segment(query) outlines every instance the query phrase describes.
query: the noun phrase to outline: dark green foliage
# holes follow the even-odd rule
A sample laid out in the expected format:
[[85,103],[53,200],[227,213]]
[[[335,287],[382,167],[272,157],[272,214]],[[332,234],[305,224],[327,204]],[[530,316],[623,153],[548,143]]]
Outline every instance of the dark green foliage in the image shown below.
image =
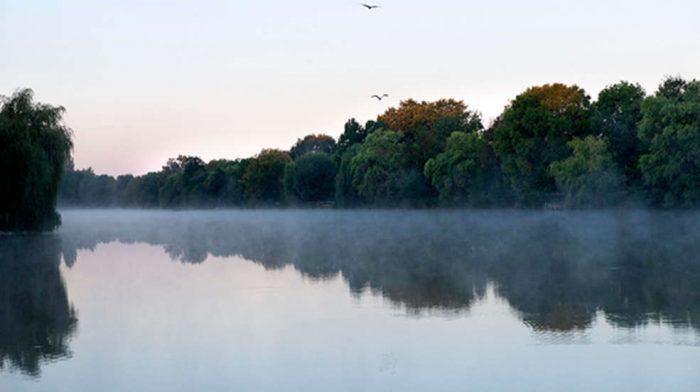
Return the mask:
[[266,204],[273,203],[281,203],[284,199],[284,179],[285,167],[293,161],[287,153],[279,150],[268,149],[263,151],[251,161],[246,170],[243,177],[243,181],[245,189],[246,197],[253,202]]
[[290,155],[292,159],[296,159],[308,153],[317,152],[328,154],[333,154],[336,147],[336,143],[334,138],[330,136],[322,134],[312,134],[306,136],[302,139],[298,139],[294,146],[290,150]]
[[164,181],[164,174],[156,172],[152,172],[145,175],[137,177],[127,185],[123,199],[125,201],[125,205],[130,205],[144,207],[159,207],[159,191]]
[[613,158],[625,176],[629,185],[635,185],[641,177],[637,164],[640,155],[642,151],[642,145],[637,134],[637,125],[642,118],[641,106],[646,94],[640,85],[623,82],[607,87],[600,92],[597,101],[593,103],[591,110],[591,123],[593,134],[600,134],[606,138]]
[[683,96],[689,83],[682,78],[678,76],[674,76],[672,77],[667,77],[662,83],[659,87],[656,93],[656,96],[671,99],[678,99]]
[[425,193],[424,184],[424,178],[420,172],[406,166],[406,145],[403,141],[403,136],[394,131],[378,130],[369,135],[350,162],[350,168],[353,188],[357,194],[364,202],[379,205],[390,205],[396,203],[402,204],[407,203],[413,204],[420,201],[420,196]]
[[425,166],[425,175],[438,192],[441,203],[445,205],[464,205],[481,206],[499,204],[501,193],[498,172],[497,162],[494,154],[487,142],[477,133],[454,132],[448,139],[446,150],[428,161]]
[[647,99],[642,106],[643,119],[639,126],[639,136],[648,146],[648,152],[641,156],[639,164],[645,184],[649,190],[653,203],[667,207],[691,207],[700,205],[700,81],[686,82],[677,78],[668,78],[654,96]]
[[0,99],[0,230],[50,230],[60,225],[60,217],[55,208],[60,183],[64,167],[69,160],[72,147],[71,131],[62,122],[63,108],[33,102],[33,94],[31,90],[25,89],[17,92],[10,97]]
[[245,203],[244,187],[242,179],[248,161],[213,160],[206,165],[200,158],[181,156],[175,159],[170,159],[160,172],[155,172],[140,176],[125,175],[115,178],[104,175],[96,176],[91,169],[73,171],[72,164],[68,166],[61,186],[60,201],[62,205],[75,206],[109,207],[114,206],[157,207],[180,207],[191,206],[196,207],[237,206]]
[[402,134],[406,143],[406,164],[421,171],[428,160],[444,150],[447,139],[453,132],[459,131],[467,133],[481,131],[483,127],[479,114],[468,110],[467,106],[461,101],[449,99],[432,102],[419,102],[412,100],[402,101],[398,108],[390,108],[378,118],[386,124],[387,128]]
[[208,175],[204,183],[204,189],[209,204],[218,205],[240,205],[245,201],[244,188],[242,178],[247,165],[241,161],[237,161],[216,160],[210,162],[207,166]]
[[104,180],[100,181],[100,177],[96,175],[91,168],[80,170],[74,170],[72,164],[66,168],[63,180],[60,187],[59,198],[62,204],[92,206],[100,206],[109,204],[114,193],[115,189]]
[[566,205],[570,207],[601,207],[610,205],[620,200],[623,180],[618,168],[608,148],[606,141],[601,137],[588,136],[583,139],[576,138],[568,143],[574,152],[571,156],[563,160],[552,163],[550,167],[550,171],[556,182],[558,189],[564,193]]
[[337,153],[341,154],[354,145],[363,143],[366,137],[375,130],[386,128],[385,124],[381,122],[371,121],[367,121],[364,127],[358,123],[355,119],[351,119],[346,122],[343,132],[339,138],[337,145]]
[[352,184],[358,195],[367,202],[372,203],[384,202],[398,199],[400,193],[398,178],[403,167],[405,146],[402,142],[401,135],[393,131],[379,130],[370,135],[360,147],[357,154],[351,160],[350,165]]
[[564,158],[569,154],[568,142],[574,137],[585,136],[589,131],[589,98],[582,89],[576,86],[568,86],[561,84],[551,84],[538,87],[533,87],[516,97],[495,122],[489,134],[489,138],[500,161],[505,179],[518,203],[527,206],[541,206],[556,189],[554,181],[548,170],[551,163]]
[[205,164],[199,157],[180,156],[175,159],[170,159],[162,171],[167,174],[164,185],[159,189],[159,201],[161,206],[170,207],[184,205],[196,205],[205,202],[206,194],[204,183],[208,176]]
[[287,166],[285,173],[285,190],[289,199],[305,202],[333,201],[335,188],[334,183],[336,175],[336,167],[329,155],[321,152],[314,152],[303,155]]
[[336,203],[340,206],[353,206],[358,204],[361,202],[360,198],[352,184],[352,168],[351,164],[352,160],[360,150],[361,144],[354,144],[349,147],[337,158],[338,164],[338,169],[335,181],[335,197]]
[[[691,207],[700,204],[700,162],[698,82],[687,82],[680,78],[668,78],[654,96],[647,98],[640,85],[623,82],[605,88],[593,104],[582,89],[574,85],[552,84],[529,88],[514,99],[488,129],[484,130],[480,116],[461,101],[446,99],[430,102],[407,100],[363,125],[352,119],[347,121],[337,143],[330,135],[312,134],[298,140],[289,153],[277,150],[264,150],[257,157],[241,160],[215,160],[207,163],[197,157],[182,156],[168,161],[161,171],[139,176],[97,176],[91,169],[75,170],[69,163],[60,194],[62,204],[87,206],[186,207],[221,207],[279,205],[286,201],[297,203],[333,202],[335,206],[452,206],[545,207],[558,205],[564,195],[568,207],[600,206],[614,204],[624,196],[647,197],[651,205],[667,207]],[[8,174],[29,170],[19,166],[23,159],[8,159],[7,153],[2,158]],[[1,189],[3,200],[18,199],[18,187]]]

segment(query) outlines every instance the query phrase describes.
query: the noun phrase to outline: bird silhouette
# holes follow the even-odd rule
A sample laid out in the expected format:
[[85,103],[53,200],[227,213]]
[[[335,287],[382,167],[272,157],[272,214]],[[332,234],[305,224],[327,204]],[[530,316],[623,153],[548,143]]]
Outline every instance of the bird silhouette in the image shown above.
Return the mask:
[[380,101],[384,98],[390,96],[387,94],[382,94],[384,95],[379,96],[381,95],[372,95],[371,98],[375,98]]
[[369,10],[374,10],[372,9],[380,8],[380,6],[378,5],[373,5],[362,3],[361,5]]

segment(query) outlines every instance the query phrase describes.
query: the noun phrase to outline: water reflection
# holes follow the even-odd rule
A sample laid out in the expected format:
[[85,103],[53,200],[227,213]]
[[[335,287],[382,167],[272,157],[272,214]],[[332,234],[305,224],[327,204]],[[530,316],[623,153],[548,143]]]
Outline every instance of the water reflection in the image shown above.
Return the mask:
[[205,262],[209,256],[239,256],[273,270],[291,266],[308,278],[323,280],[341,275],[352,293],[359,295],[369,289],[412,315],[465,312],[490,292],[507,302],[521,321],[534,331],[552,334],[587,331],[601,316],[616,328],[636,328],[651,323],[662,323],[676,329],[700,330],[700,214],[629,212],[624,213],[556,212],[492,212],[246,211],[179,212],[113,211],[72,211],[64,213],[64,225],[56,236],[0,236],[0,366],[17,368],[27,374],[38,375],[41,362],[70,355],[67,341],[76,328],[77,317],[68,300],[59,267],[62,254],[68,268],[76,264],[79,250],[93,250],[100,244],[113,242],[150,244],[163,247],[173,261],[195,264]]
[[77,249],[93,249],[97,244],[118,241],[129,243],[143,242],[163,246],[172,259],[187,263],[201,263],[209,256],[237,255],[272,269],[291,265],[309,278],[322,279],[342,274],[352,292],[359,293],[368,288],[415,314],[428,310],[451,311],[467,310],[474,301],[482,297],[488,284],[494,284],[497,291],[519,314],[523,322],[536,330],[561,331],[582,330],[589,327],[600,310],[613,325],[621,327],[638,327],[650,322],[663,322],[679,328],[700,328],[700,225],[697,214],[630,212],[404,212],[241,211],[235,212],[153,213],[131,212],[70,212],[61,233],[64,254],[68,265],[74,263]]
[[61,246],[59,239],[53,236],[41,235],[37,236],[0,236],[0,369],[7,367],[18,369],[29,375],[38,376],[41,362],[59,359],[69,355],[68,345],[67,341],[75,329],[77,321],[76,315],[67,298],[65,286],[60,274]]

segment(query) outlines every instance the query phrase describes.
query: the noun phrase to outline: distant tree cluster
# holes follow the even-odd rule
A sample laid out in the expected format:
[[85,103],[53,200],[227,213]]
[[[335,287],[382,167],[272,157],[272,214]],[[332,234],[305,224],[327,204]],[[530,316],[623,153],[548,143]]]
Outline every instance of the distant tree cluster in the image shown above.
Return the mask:
[[62,122],[63,108],[33,102],[33,94],[31,90],[26,89],[18,91],[9,97],[0,97],[0,231],[19,231],[51,230],[60,224],[60,217],[56,210],[56,200],[65,165],[69,160],[72,147],[72,133]]
[[180,207],[286,205],[385,206],[429,207],[436,206],[478,207],[559,207],[576,208],[613,206],[623,203],[640,203],[661,208],[687,208],[700,206],[700,82],[673,77],[665,80],[651,97],[637,84],[622,82],[605,88],[594,103],[582,88],[557,83],[531,87],[516,97],[486,129],[479,114],[460,101],[449,99],[432,102],[405,101],[363,125],[351,118],[338,140],[324,134],[312,134],[300,139],[288,151],[264,150],[255,157],[239,160],[216,160],[207,163],[196,157],[181,156],[171,160],[159,171],[140,176],[97,176],[90,170],[74,170],[70,165],[61,188],[60,200],[63,204],[86,206]]

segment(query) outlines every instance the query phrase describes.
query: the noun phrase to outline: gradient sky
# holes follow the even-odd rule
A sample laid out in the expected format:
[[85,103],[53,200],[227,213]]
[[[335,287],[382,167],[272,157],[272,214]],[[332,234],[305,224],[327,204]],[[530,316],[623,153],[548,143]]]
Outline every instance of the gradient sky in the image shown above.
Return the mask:
[[[0,94],[6,95],[21,87],[33,88],[39,101],[66,106],[66,122],[75,132],[75,160],[78,167],[92,166],[99,174],[142,173],[159,169],[168,157],[185,154],[211,158],[239,158],[254,155],[265,147],[288,148],[303,134],[322,132],[338,137],[347,118],[354,117],[363,122],[405,98],[432,100],[448,96],[463,100],[488,120],[498,115],[508,101],[528,86],[550,82],[577,83],[595,97],[601,88],[622,79],[638,82],[651,93],[666,74],[700,79],[700,1],[596,0],[486,0],[458,1],[372,0],[384,8],[369,12],[356,1],[303,0],[293,1],[177,1],[124,0],[116,2],[29,0],[0,0]],[[380,103],[368,98],[372,93],[391,93],[391,99]]]

